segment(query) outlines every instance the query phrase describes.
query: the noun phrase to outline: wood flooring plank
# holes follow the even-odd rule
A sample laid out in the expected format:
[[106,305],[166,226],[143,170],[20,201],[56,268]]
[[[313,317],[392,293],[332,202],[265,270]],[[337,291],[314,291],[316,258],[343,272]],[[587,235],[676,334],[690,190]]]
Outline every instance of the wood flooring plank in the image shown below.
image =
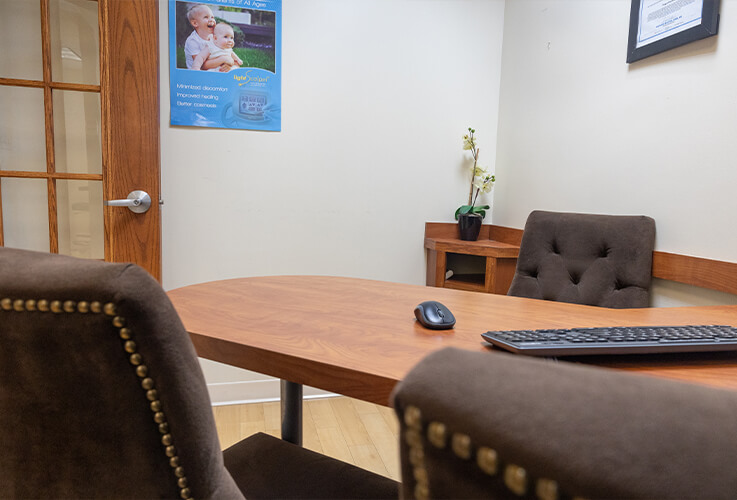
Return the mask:
[[371,444],[364,445],[348,446],[353,459],[353,463],[357,466],[384,476],[390,475],[375,447]]
[[381,414],[377,413],[367,413],[360,415],[363,424],[371,438],[372,443],[381,459],[383,464],[388,472],[389,476],[398,481],[400,468],[397,437],[394,433]]
[[322,453],[326,455],[348,463],[354,463],[353,457],[342,433],[338,427],[317,428],[317,431],[322,448]]
[[399,423],[394,409],[389,407],[377,406],[377,411],[381,414],[385,421],[392,431],[395,436],[399,436]]
[[[270,431],[274,430],[280,433],[281,425],[281,410],[279,402],[269,402],[267,403],[263,403],[264,420],[265,424],[265,429]],[[304,414],[304,408],[303,411]]]
[[264,425],[263,421],[242,421],[239,428],[240,434],[240,439],[243,439],[255,434],[264,430]]
[[[306,448],[319,453],[323,453],[323,449],[317,431],[314,420],[308,404],[305,403],[303,407],[303,446]],[[281,432],[279,430],[279,436],[281,436]]]
[[350,399],[346,398],[330,398],[330,403],[344,437],[348,446],[371,444],[371,439],[364,426]]
[[237,405],[241,408],[240,417],[242,422],[249,422],[260,423],[263,427],[264,423],[264,403],[256,403],[254,404],[249,404]]
[[217,431],[220,443],[221,449],[225,449],[240,440],[239,416],[240,408],[236,405],[229,405],[227,406],[221,406],[213,407],[213,414],[215,419]]
[[338,423],[330,402],[328,398],[305,401],[304,405],[309,411],[317,429],[326,428],[334,428],[338,427]]
[[379,406],[375,404],[368,402],[352,398],[345,398],[353,405],[357,413],[361,414],[366,413],[379,413]]

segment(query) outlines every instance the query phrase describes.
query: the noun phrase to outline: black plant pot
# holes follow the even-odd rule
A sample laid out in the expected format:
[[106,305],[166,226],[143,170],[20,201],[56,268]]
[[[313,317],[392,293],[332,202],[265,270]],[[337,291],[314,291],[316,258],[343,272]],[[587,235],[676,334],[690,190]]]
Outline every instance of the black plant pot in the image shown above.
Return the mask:
[[458,223],[460,238],[461,240],[470,241],[476,241],[478,238],[482,223],[482,215],[471,213],[459,214]]

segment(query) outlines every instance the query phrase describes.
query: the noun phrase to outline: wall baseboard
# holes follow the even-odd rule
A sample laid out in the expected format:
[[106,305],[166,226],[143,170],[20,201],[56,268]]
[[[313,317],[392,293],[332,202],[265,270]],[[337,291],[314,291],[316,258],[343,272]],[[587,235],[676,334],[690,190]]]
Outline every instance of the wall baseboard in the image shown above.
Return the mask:
[[[213,383],[207,385],[212,405],[213,406],[253,403],[280,401],[280,380],[276,379],[268,380],[240,381],[233,382]],[[310,387],[305,386],[303,392],[305,399],[311,399],[336,396],[336,394]]]

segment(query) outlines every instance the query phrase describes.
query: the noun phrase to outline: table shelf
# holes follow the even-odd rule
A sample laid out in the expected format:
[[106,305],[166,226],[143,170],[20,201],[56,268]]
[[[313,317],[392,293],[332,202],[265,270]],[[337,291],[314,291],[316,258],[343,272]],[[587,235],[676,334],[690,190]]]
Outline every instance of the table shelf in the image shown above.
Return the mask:
[[[488,233],[482,233],[478,241],[465,241],[453,236],[455,225],[449,224],[427,223],[426,228],[424,245],[427,251],[427,265],[426,284],[432,286],[489,293],[506,294],[513,278],[520,245],[488,239]],[[453,275],[446,278],[448,271],[453,271]]]

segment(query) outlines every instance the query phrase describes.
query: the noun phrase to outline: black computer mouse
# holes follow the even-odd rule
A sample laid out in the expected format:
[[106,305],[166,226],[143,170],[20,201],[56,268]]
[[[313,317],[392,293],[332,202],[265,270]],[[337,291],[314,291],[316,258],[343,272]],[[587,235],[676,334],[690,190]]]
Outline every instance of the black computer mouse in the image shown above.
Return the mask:
[[448,308],[440,302],[434,301],[425,301],[416,306],[414,312],[417,319],[422,326],[431,329],[449,329],[453,327],[456,322],[455,318]]

